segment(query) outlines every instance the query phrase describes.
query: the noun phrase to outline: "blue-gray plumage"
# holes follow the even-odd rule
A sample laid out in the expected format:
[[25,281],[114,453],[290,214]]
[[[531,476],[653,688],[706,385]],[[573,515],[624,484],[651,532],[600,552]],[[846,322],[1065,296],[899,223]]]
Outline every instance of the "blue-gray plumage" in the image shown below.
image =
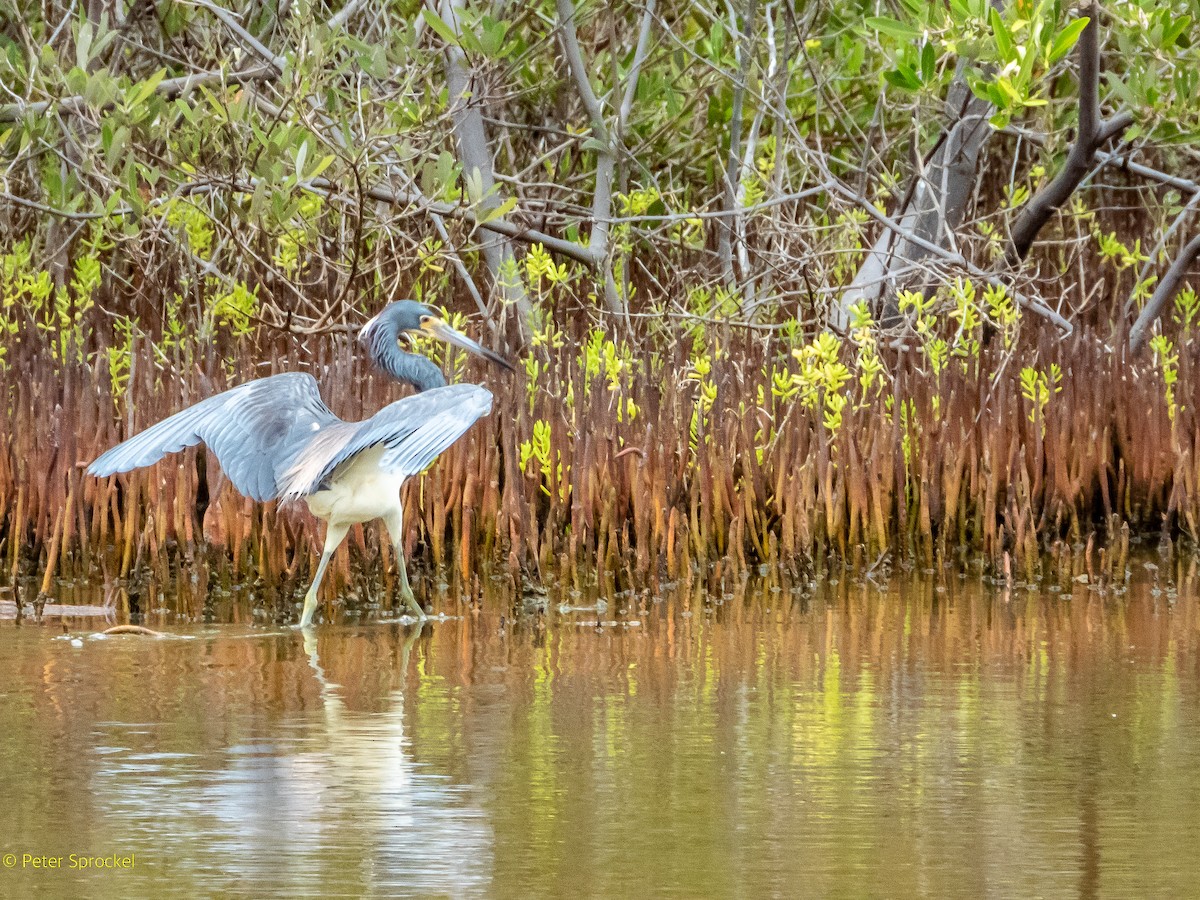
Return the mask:
[[364,327],[359,337],[375,365],[395,379],[409,383],[420,392],[391,404],[363,422],[343,422],[323,403],[314,377],[300,373],[287,373],[249,382],[207,399],[172,416],[106,452],[88,467],[92,476],[103,477],[155,463],[165,455],[202,442],[212,449],[234,486],[245,495],[259,501],[304,499],[313,513],[328,523],[325,545],[313,584],[307,593],[300,625],[309,626],[315,613],[317,592],[329,559],[353,524],[383,517],[395,546],[401,593],[411,613],[425,618],[409,586],[403,554],[400,488],[406,479],[419,473],[491,408],[492,394],[483,387],[471,384],[447,386],[441,371],[429,359],[400,350],[399,339],[405,333],[425,333],[472,351],[511,370],[511,364],[450,327],[428,307],[409,300],[392,303]]

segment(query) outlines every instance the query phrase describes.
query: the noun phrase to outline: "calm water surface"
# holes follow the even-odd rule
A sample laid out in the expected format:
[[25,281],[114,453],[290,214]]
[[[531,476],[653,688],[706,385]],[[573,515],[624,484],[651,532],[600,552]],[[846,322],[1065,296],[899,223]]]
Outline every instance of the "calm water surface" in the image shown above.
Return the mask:
[[[596,613],[550,611],[534,618],[446,603],[463,617],[415,631],[396,624],[324,625],[308,638],[295,631],[244,625],[168,625],[169,638],[95,637],[96,624],[80,618],[0,624],[0,852],[17,854],[16,867],[0,870],[0,896],[323,896],[1195,896],[1200,887],[1200,614],[1192,570],[1137,563],[1127,590],[997,591],[975,579],[924,575],[886,583],[823,583],[805,591],[752,583],[718,606],[698,592],[669,592],[629,612],[615,602],[599,628]],[[133,871],[32,870],[21,856],[135,855]]]

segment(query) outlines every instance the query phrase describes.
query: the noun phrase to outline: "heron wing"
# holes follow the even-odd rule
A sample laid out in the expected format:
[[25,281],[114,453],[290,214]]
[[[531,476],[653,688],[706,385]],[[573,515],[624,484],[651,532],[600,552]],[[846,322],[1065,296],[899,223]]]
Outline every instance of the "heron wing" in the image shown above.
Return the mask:
[[367,420],[357,423],[341,423],[317,435],[299,453],[280,481],[280,497],[295,499],[315,492],[326,486],[337,468],[368,448],[383,445],[385,449],[380,460],[380,469],[405,476],[418,474],[491,408],[492,394],[479,385],[461,384],[428,390],[392,403]]
[[91,474],[102,477],[155,463],[166,455],[202,442],[212,449],[226,474],[241,493],[258,501],[278,497],[277,476],[290,466],[299,451],[324,429],[343,424],[322,402],[316,380],[307,373],[285,373],[246,383],[204,400],[160,422],[104,453],[88,467]]

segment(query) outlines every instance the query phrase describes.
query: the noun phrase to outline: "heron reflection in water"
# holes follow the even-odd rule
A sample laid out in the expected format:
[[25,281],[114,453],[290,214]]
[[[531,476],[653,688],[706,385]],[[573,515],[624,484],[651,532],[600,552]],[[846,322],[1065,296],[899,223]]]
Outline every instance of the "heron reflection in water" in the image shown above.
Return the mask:
[[390,304],[363,327],[359,338],[375,366],[394,379],[409,384],[419,392],[389,405],[364,422],[346,422],[335,416],[322,400],[316,380],[307,373],[286,373],[251,381],[202,401],[166,419],[104,453],[89,466],[89,473],[99,478],[153,464],[165,456],[202,442],[211,449],[237,490],[256,501],[304,499],[312,513],[327,523],[325,543],[314,579],[306,595],[300,626],[311,626],[317,605],[317,593],[330,559],[353,525],[381,517],[394,544],[401,595],[409,611],[421,621],[426,617],[408,582],[402,543],[403,519],[400,491],[405,479],[420,473],[478,419],[491,411],[492,394],[479,384],[448,385],[440,369],[430,359],[401,349],[403,335],[428,335],[475,353],[512,371],[511,363],[451,327],[429,307],[408,299]]

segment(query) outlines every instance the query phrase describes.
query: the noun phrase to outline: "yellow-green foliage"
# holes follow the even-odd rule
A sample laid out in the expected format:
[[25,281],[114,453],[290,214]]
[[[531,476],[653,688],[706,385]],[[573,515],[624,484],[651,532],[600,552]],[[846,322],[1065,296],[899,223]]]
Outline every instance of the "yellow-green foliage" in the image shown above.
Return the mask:
[[187,198],[175,198],[163,205],[163,215],[168,226],[183,233],[188,248],[192,254],[201,259],[208,260],[212,252],[215,230],[213,222],[205,211]]
[[523,288],[522,278],[518,262],[515,257],[507,256],[503,261],[497,272],[496,283],[498,288],[500,288],[499,295],[505,303],[512,303],[516,289]]
[[693,319],[688,326],[688,334],[693,340],[693,350],[701,353],[708,336],[708,326],[711,321],[717,319],[727,319],[736,317],[741,312],[741,295],[736,291],[719,285],[715,289],[705,286],[697,286],[688,290],[686,308]]
[[845,249],[861,250],[863,246],[863,232],[870,218],[866,211],[856,208],[841,213],[834,219],[823,244],[833,250],[836,254],[830,270],[830,279],[835,283],[843,283],[848,281],[854,276],[860,263],[860,254],[841,252]]
[[1150,345],[1161,373],[1164,384],[1164,396],[1170,421],[1174,425],[1178,409],[1175,392],[1175,385],[1178,380],[1178,369],[1179,355],[1173,343],[1165,335],[1157,335],[1151,340]]
[[124,392],[131,372],[133,341],[133,336],[136,329],[136,323],[133,319],[122,316],[116,320],[114,327],[114,343],[107,347],[105,351],[109,369],[110,385],[114,403],[119,402],[120,395]]
[[0,368],[7,368],[7,341],[18,334],[20,327],[17,315],[20,306],[33,302],[33,295],[40,295],[42,303],[48,297],[51,289],[49,272],[31,273],[31,241],[25,240],[16,244],[10,252],[0,257],[0,342]]
[[539,420],[534,423],[532,437],[519,445],[520,466],[524,471],[531,460],[536,460],[541,474],[541,490],[545,494],[565,502],[570,496],[570,482],[565,478],[561,454],[552,452],[552,428],[550,423],[544,420]]
[[1062,370],[1057,364],[1052,363],[1048,372],[1029,367],[1023,367],[1020,376],[1022,395],[1030,405],[1028,416],[1030,422],[1040,425],[1041,433],[1045,434],[1045,409],[1053,395],[1061,392]]
[[237,282],[230,290],[217,296],[211,307],[210,314],[211,320],[229,329],[232,334],[239,337],[248,335],[253,329],[253,320],[258,314],[257,284],[252,291],[242,282]]
[[860,387],[860,400],[858,406],[862,407],[880,394],[885,382],[886,372],[882,360],[879,355],[874,320],[869,311],[868,303],[862,301],[851,308],[850,336],[853,343],[858,347],[857,360],[858,379]]
[[843,389],[853,376],[849,368],[840,361],[841,340],[831,333],[823,331],[810,344],[792,352],[800,366],[799,371],[793,374],[793,381],[798,389],[801,402],[806,408],[822,411],[822,422],[831,435],[835,434],[840,428],[847,399]]
[[938,295],[934,294],[927,296],[920,292],[901,291],[898,296],[898,305],[901,312],[906,314],[920,341],[919,350],[929,363],[935,377],[940,377],[949,359],[950,347],[943,338],[936,336]]
[[1015,344],[1021,318],[1020,308],[1008,294],[1007,290],[1001,285],[993,285],[989,284],[984,291],[984,303],[989,319],[1000,329],[1005,349],[1011,349]]
[[745,171],[741,179],[741,187],[743,198],[742,205],[747,208],[755,206],[763,201],[767,196],[770,180],[776,164],[775,153],[776,142],[774,135],[768,135],[760,141],[755,159],[754,169]]
[[[709,413],[717,397],[717,387],[711,377],[712,360],[707,355],[693,356],[686,379],[696,384],[698,388],[694,407],[689,425],[689,445],[694,455],[698,447],[700,428],[707,424]],[[711,435],[705,427],[705,443],[711,443]]]
[[287,274],[294,276],[300,271],[303,248],[312,247],[317,241],[319,219],[324,209],[324,199],[318,195],[304,194],[296,201],[294,213],[277,235],[274,259],[276,265]]
[[578,361],[584,373],[583,383],[586,388],[590,389],[594,381],[604,377],[608,391],[616,393],[632,383],[632,378],[641,369],[634,358],[632,347],[626,342],[613,342],[602,329],[593,329],[579,354]]
[[1190,336],[1190,332],[1200,318],[1200,296],[1192,287],[1186,287],[1177,293],[1173,302],[1174,307],[1173,320],[1182,327],[1181,337],[1185,340]]
[[[917,415],[915,400],[910,399],[902,401],[900,407],[900,419],[902,434],[901,445],[906,467],[911,469],[914,457],[915,438],[920,434],[920,423]],[[906,490],[911,496],[912,484],[906,481]]]
[[1094,233],[1102,259],[1113,264],[1118,271],[1146,261],[1150,258],[1141,252],[1141,238],[1135,240],[1133,248],[1129,248],[1117,238],[1116,232],[1104,233],[1097,228]]
[[527,280],[530,286],[540,293],[546,284],[552,286],[566,283],[572,275],[566,262],[555,264],[553,257],[546,251],[541,243],[535,243],[529,249],[524,258]]
[[959,323],[951,343],[951,355],[959,359],[963,372],[968,372],[973,361],[977,375],[981,342],[982,316],[977,302],[974,285],[968,280],[957,278],[950,287],[950,294],[955,303],[954,309],[949,312],[950,318]]
[[[543,354],[548,356],[565,345],[566,339],[561,330],[549,318],[543,318],[535,329],[531,337],[531,348],[535,351],[525,355],[524,362],[527,378],[526,384],[527,400],[532,414],[536,397],[544,367]],[[573,383],[568,383],[567,394],[563,399],[564,406],[571,411],[574,407],[574,390]]]
[[[103,274],[99,255],[112,247],[98,227],[94,227],[89,237],[81,242],[73,264],[69,285],[56,288],[51,272],[33,265],[31,244],[28,240],[16,243],[9,252],[0,257],[0,340],[19,335],[23,318],[49,337],[51,351],[56,361],[82,361],[84,349],[84,318],[94,305],[94,296]],[[6,357],[6,351],[0,347],[0,361]]]

